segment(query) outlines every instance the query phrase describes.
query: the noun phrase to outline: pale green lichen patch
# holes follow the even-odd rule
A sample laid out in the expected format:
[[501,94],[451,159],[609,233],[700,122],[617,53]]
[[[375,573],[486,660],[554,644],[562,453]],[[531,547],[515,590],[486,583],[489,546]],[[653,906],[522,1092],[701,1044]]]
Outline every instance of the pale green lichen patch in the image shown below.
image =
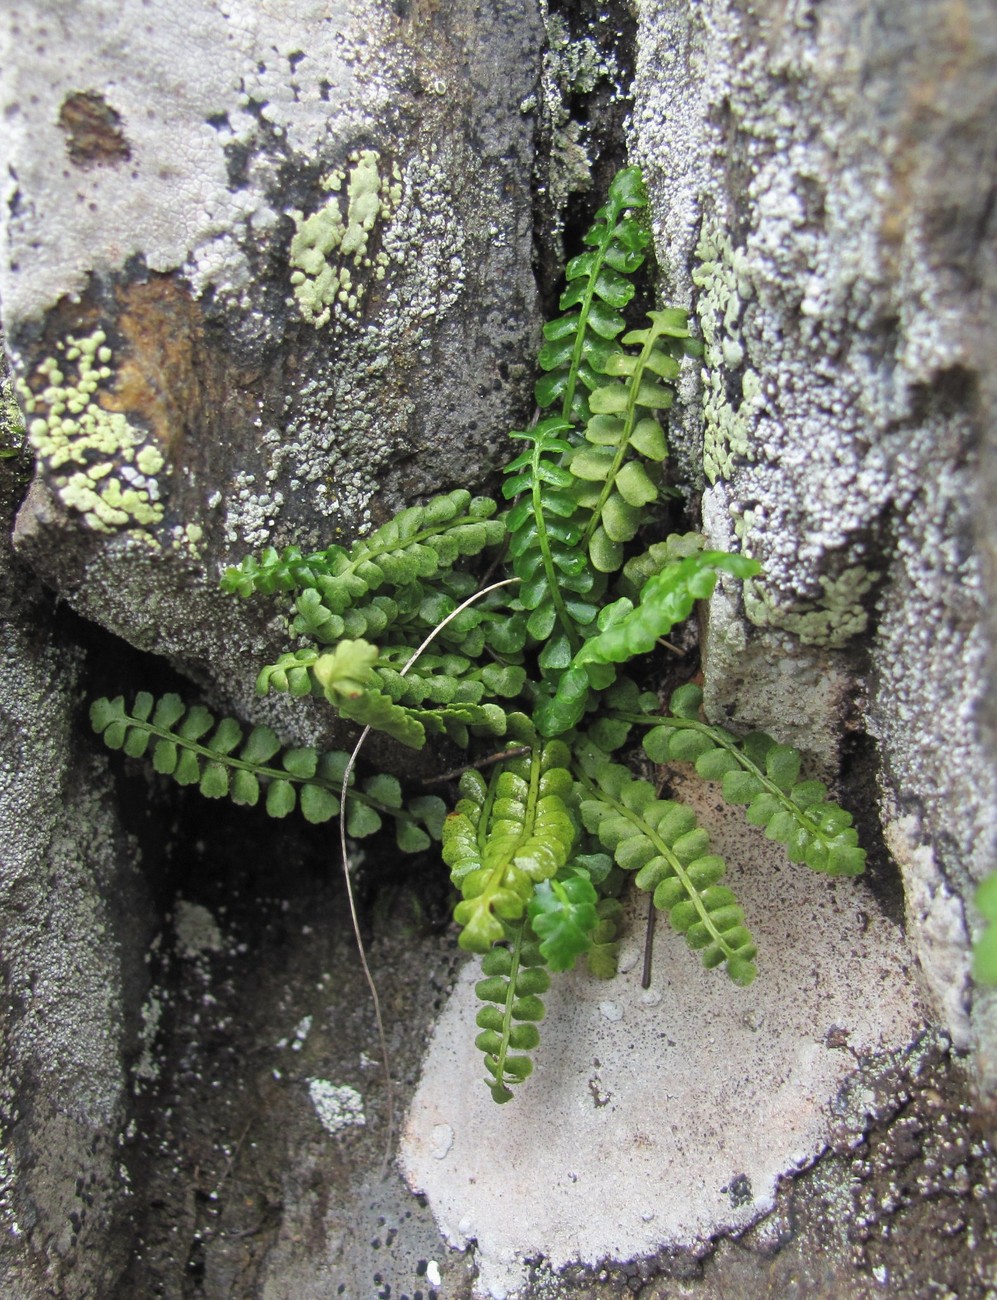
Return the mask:
[[761,380],[755,371],[745,367],[740,376],[741,400],[732,399],[731,373],[744,367],[746,353],[740,327],[744,303],[752,293],[743,255],[733,248],[730,238],[715,222],[705,223],[696,253],[702,264],[692,274],[693,283],[700,289],[696,309],[704,342],[704,364],[702,373],[704,388],[704,428],[703,469],[711,485],[732,475],[736,457],[752,459],[750,441],[751,414],[763,401]]
[[843,570],[837,577],[820,576],[821,595],[813,601],[787,608],[779,604],[762,578],[748,580],[742,585],[746,617],[757,626],[775,627],[794,634],[804,644],[840,650],[851,637],[866,631],[869,616],[862,602],[880,576],[859,563]]
[[297,227],[290,246],[291,282],[301,315],[317,329],[327,324],[334,314],[354,314],[363,298],[369,278],[383,279],[386,261],[383,255],[373,255],[370,246],[371,236],[379,222],[389,223],[401,200],[401,174],[395,165],[389,175],[381,175],[378,152],[366,150],[352,154],[348,168],[335,170],[324,177],[321,185],[330,195],[323,207],[306,217],[299,210],[291,213]]
[[131,425],[123,413],[105,409],[99,400],[112,378],[112,353],[103,330],[98,329],[86,337],[69,336],[56,344],[56,355],[42,360],[35,373],[35,386],[19,380],[18,390],[28,422],[28,440],[63,506],[82,515],[87,527],[106,534],[124,528],[146,528],[159,523],[164,515],[159,477],[167,467],[163,454],[147,432]]

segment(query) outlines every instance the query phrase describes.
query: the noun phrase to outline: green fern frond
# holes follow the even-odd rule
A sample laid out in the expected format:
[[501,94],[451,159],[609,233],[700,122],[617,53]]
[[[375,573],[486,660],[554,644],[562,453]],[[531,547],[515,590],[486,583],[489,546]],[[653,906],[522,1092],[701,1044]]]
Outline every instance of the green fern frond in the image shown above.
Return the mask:
[[[332,645],[342,638],[390,637],[414,648],[428,633],[446,620],[450,614],[476,590],[475,575],[457,570],[444,570],[428,581],[414,581],[394,590],[392,596],[382,594],[360,599],[356,604],[337,613],[327,605],[320,587],[307,587],[297,596],[291,630],[320,644]],[[439,637],[440,643],[451,647],[472,658],[481,658],[487,644],[498,652],[514,655],[522,651],[526,640],[525,619],[514,619],[504,592],[493,592],[477,605],[470,606],[445,625]]]
[[[372,687],[376,678],[378,688],[397,704],[412,707],[426,705],[477,704],[485,700],[517,698],[526,686],[526,671],[522,666],[497,663],[480,664],[471,658],[451,652],[439,655],[425,654],[411,664],[412,647],[382,647],[367,683]],[[258,675],[256,686],[259,695],[275,691],[296,696],[325,696],[325,688],[316,673],[316,667],[325,657],[320,649],[303,649],[281,655],[274,664],[265,666]]]
[[[94,700],[90,712],[92,727],[108,747],[138,758],[151,753],[153,769],[183,785],[197,785],[207,798],[229,797],[235,804],[254,806],[263,798],[267,814],[280,819],[298,808],[307,821],[320,824],[338,816],[341,786],[349,755],[340,751],[318,751],[312,747],[284,748],[271,728],[262,725],[246,731],[234,718],[217,719],[203,705],[186,706],[177,694],[166,694],[157,701],[148,692],[140,692],[129,711],[122,697]],[[440,837],[445,805],[433,795],[404,806],[400,785],[394,776],[372,775],[357,789],[353,775],[347,795],[347,832],[357,838],[379,831],[384,817],[394,818],[399,847],[408,852],[421,850]]]
[[[427,702],[445,705],[457,703],[474,704],[487,700],[519,698],[525,687],[527,675],[525,667],[500,662],[482,663],[471,657],[453,652],[440,654],[424,653],[415,663],[410,662],[412,651],[407,647],[383,647],[375,669],[383,689],[395,702],[417,707]],[[402,671],[407,665],[408,670],[403,677]]]
[[227,568],[219,584],[224,592],[246,598],[258,593],[270,595],[278,592],[300,590],[314,585],[320,574],[328,574],[334,564],[347,558],[347,551],[339,546],[332,546],[322,551],[305,554],[296,546],[289,546],[279,551],[271,545],[258,556],[247,556],[238,565]]
[[548,967],[555,971],[565,971],[573,968],[578,957],[588,952],[592,945],[592,935],[600,919],[597,909],[598,895],[589,875],[575,866],[537,884],[527,908],[531,926],[539,941],[539,951]]
[[706,539],[701,533],[688,532],[683,534],[670,534],[662,541],[653,543],[644,551],[630,558],[624,565],[616,586],[618,593],[636,603],[641,590],[648,579],[662,571],[666,566],[706,550]]
[[668,914],[672,926],[700,956],[706,968],[724,964],[733,982],[744,985],[754,980],[756,947],[745,925],[743,913],[731,890],[719,884],[726,870],[723,858],[710,852],[710,839],[690,808],[671,800],[658,799],[652,784],[634,777],[628,769],[589,752],[580,779],[580,809],[584,826],[611,852],[620,867],[635,874],[637,887],[653,893],[655,906]]
[[715,551],[702,551],[670,564],[647,580],[642,588],[637,605],[629,608],[630,602],[624,599],[603,611],[599,635],[589,639],[578,656],[578,664],[605,664],[625,662],[636,655],[650,653],[661,638],[667,635],[676,624],[688,618],[696,601],[706,599],[712,594],[720,571],[726,571],[740,578],[750,577],[761,571],[758,562],[745,556]]
[[590,945],[586,955],[586,966],[589,974],[596,978],[607,980],[613,978],[617,973],[619,955],[621,944],[619,937],[623,908],[616,897],[602,897],[596,905],[597,923],[590,935]]
[[475,985],[478,998],[487,1004],[477,1014],[476,1023],[480,1031],[475,1041],[477,1048],[484,1053],[488,1087],[495,1102],[503,1103],[513,1099],[511,1088],[528,1078],[533,1068],[529,1053],[539,1045],[540,1035],[537,1024],[546,1015],[541,996],[549,987],[549,977],[543,967],[543,958],[527,921],[522,919],[503,925],[503,937],[509,946],[494,947],[484,955],[481,963],[483,978]]
[[997,985],[997,872],[993,872],[983,880],[976,890],[975,899],[976,907],[987,923],[986,927],[973,946],[973,963],[972,968],[973,978],[982,984]]
[[309,669],[330,702],[343,718],[384,732],[408,747],[422,748],[428,731],[434,734],[446,734],[463,746],[467,746],[469,730],[503,736],[506,728],[506,713],[500,706],[455,699],[437,708],[418,708],[396,703],[391,694],[381,688],[383,683],[375,669],[379,649],[363,641],[343,641],[338,643],[334,651],[318,657]]
[[521,579],[516,601],[527,614],[527,634],[543,644],[539,662],[542,673],[555,674],[568,665],[588,626],[596,618],[598,597],[604,584],[585,560],[584,552],[579,550],[584,521],[579,519],[579,504],[571,493],[574,478],[559,462],[573,447],[562,436],[571,426],[559,417],[549,417],[530,430],[511,435],[533,444],[506,466],[505,473],[511,476],[502,487],[505,498],[523,496],[506,516],[512,571]]
[[400,587],[453,566],[460,557],[474,557],[489,545],[499,545],[504,539],[504,526],[494,518],[497,503],[486,497],[473,497],[464,488],[436,497],[424,506],[409,507],[347,550],[337,545],[302,558],[294,547],[277,554],[272,548],[257,560],[251,557],[237,567],[228,569],[222,579],[222,590],[243,596],[313,588],[319,590],[325,610],[338,615],[384,584]]
[[607,203],[596,213],[595,222],[583,239],[590,249],[569,262],[566,271],[567,286],[558,303],[563,315],[544,326],[545,343],[538,357],[539,367],[546,372],[536,385],[536,400],[543,410],[560,402],[561,417],[573,423],[585,423],[592,414],[587,394],[598,386],[610,356],[617,350],[616,340],[626,327],[621,311],[633,298],[634,286],[628,278],[643,264],[651,236],[634,214],[647,206],[648,199],[639,168],[631,167],[619,172],[610,187]]
[[386,595],[375,595],[364,603],[344,609],[341,613],[334,613],[324,601],[322,593],[317,587],[307,587],[295,600],[295,616],[292,622],[292,630],[299,635],[306,636],[320,644],[334,644],[344,638],[354,639],[380,635],[395,623],[399,616],[399,603]]
[[532,747],[528,755],[509,759],[493,771],[488,782],[477,772],[466,773],[461,780],[462,799],[443,827],[443,857],[462,896],[453,916],[462,929],[459,942],[466,950],[484,952],[503,937],[502,922],[520,919],[537,883],[553,877],[568,861],[576,833],[566,802],[573,784],[566,766],[570,754],[559,741]]
[[755,732],[739,739],[724,729],[698,720],[702,694],[697,686],[688,685],[673,694],[670,705],[672,714],[644,736],[644,750],[655,763],[676,760],[692,762],[703,779],[720,781],[725,800],[745,806],[748,822],[763,828],[767,837],[785,845],[789,859],[830,875],[858,875],[864,870],[866,853],[859,845],[851,814],[827,798],[827,787],[818,780],[800,780],[801,755],[794,747],[778,743],[765,733]]
[[582,537],[595,569],[610,574],[623,565],[625,544],[637,534],[645,508],[659,498],[659,467],[668,453],[664,430],[652,412],[670,408],[675,393],[671,383],[678,375],[683,341],[689,338],[686,313],[678,309],[650,312],[650,327],[625,334],[622,344],[641,346],[638,354],[617,350],[607,358],[602,372],[609,377],[589,394],[592,416],[583,429],[587,444],[576,448],[567,463],[572,474],[586,483],[587,491],[577,495],[592,512]]
[[601,610],[596,621],[597,632],[586,640],[547,696],[539,696],[534,715],[538,730],[546,736],[562,735],[581,723],[594,691],[604,691],[616,679],[615,665],[649,652],[678,623],[688,617],[696,601],[711,595],[721,569],[742,577],[758,572],[757,562],[743,556],[713,551],[701,551],[669,564],[644,583],[637,606],[624,596]]
[[[381,664],[379,648],[363,640],[341,640],[330,653],[304,649],[282,655],[276,663],[261,670],[255,687],[261,695],[273,690],[297,696],[313,695],[325,698],[344,719],[383,732],[410,748],[423,748],[427,734],[446,735],[466,748],[470,733],[504,736],[508,721],[503,707],[483,698],[488,694],[517,695],[525,675],[523,669],[495,664],[478,667],[464,657],[455,655],[427,657],[413,665],[413,671],[405,676],[390,663]],[[412,652],[407,646],[395,650],[406,663]],[[438,707],[422,707],[427,699]]]

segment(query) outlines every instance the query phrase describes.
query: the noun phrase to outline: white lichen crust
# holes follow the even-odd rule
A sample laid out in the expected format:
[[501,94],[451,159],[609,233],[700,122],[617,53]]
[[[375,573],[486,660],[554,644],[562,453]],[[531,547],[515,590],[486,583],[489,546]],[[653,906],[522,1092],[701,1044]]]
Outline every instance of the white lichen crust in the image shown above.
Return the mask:
[[308,1081],[309,1095],[321,1125],[330,1136],[334,1136],[347,1128],[366,1125],[362,1095],[349,1085],[336,1085],[325,1079],[313,1078]]
[[[890,22],[869,25],[867,10],[853,0],[835,7],[746,5],[729,0],[664,7],[639,3],[639,51],[632,143],[650,178],[657,250],[669,298],[688,301],[697,313],[706,349],[701,397],[705,446],[695,406],[676,414],[674,437],[681,476],[705,482],[704,524],[713,544],[740,548],[762,561],[763,572],[742,594],[720,588],[706,632],[706,700],[713,713],[794,738],[833,769],[843,724],[863,729],[878,740],[885,819],[916,815],[918,845],[900,859],[910,898],[948,896],[964,925],[947,924],[948,941],[966,948],[972,889],[997,858],[997,796],[993,742],[982,728],[994,653],[983,619],[985,580],[977,538],[993,547],[993,517],[982,512],[979,392],[986,391],[993,353],[973,295],[997,292],[991,263],[979,258],[992,202],[979,176],[993,172],[984,142],[995,130],[989,6],[976,0],[956,10],[941,0],[914,7],[889,6]],[[963,987],[948,996],[931,976],[942,1021],[993,1059],[997,1025],[984,1025],[984,999],[973,1000],[972,1031],[956,1023]],[[925,970],[953,969],[951,961],[931,958],[940,933],[920,904],[910,912]]]
[[[736,457],[751,460],[750,431],[752,407],[762,403],[761,382],[755,370],[743,369],[744,350],[739,327],[744,302],[751,296],[751,285],[745,273],[743,257],[732,248],[730,237],[715,223],[704,220],[703,233],[695,253],[701,264],[691,276],[698,291],[696,313],[704,345],[703,384],[703,470],[710,484],[732,475]],[[728,391],[729,383],[741,392],[733,401]],[[732,371],[741,378],[728,380]]]

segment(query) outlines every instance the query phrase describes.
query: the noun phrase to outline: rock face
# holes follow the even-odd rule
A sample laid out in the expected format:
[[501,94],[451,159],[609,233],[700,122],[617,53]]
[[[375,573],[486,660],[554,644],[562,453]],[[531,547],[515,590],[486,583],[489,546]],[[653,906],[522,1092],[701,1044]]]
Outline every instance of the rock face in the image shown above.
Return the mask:
[[[677,475],[716,546],[742,547],[765,566],[745,590],[720,586],[703,627],[707,709],[735,726],[763,726],[804,749],[832,779],[842,769],[846,799],[867,803],[873,860],[900,866],[908,934],[934,1020],[969,1052],[981,1096],[997,1096],[997,998],[969,980],[974,885],[997,864],[997,36],[987,0],[93,0],[73,15],[61,3],[8,0],[3,12],[3,256],[0,313],[33,460],[1,460],[4,680],[0,684],[0,946],[6,993],[0,1061],[0,1289],[19,1300],[51,1295],[183,1294],[196,1264],[206,1294],[319,1294],[346,1279],[362,1293],[381,1266],[351,1245],[348,1187],[367,1187],[369,1161],[354,1130],[347,1179],[330,1194],[335,1170],[310,1109],[316,1082],[340,1096],[363,1083],[373,1130],[380,1104],[342,952],[323,967],[311,952],[310,907],[283,898],[295,932],[263,928],[256,911],[274,903],[256,875],[220,951],[140,1007],[167,883],[114,810],[107,768],[82,739],[85,633],[53,605],[41,582],[87,619],[198,681],[210,701],[315,744],[327,724],[301,703],[253,696],[255,668],[285,648],[284,622],[268,605],[223,597],[217,585],[222,567],[268,544],[307,548],[349,538],[422,494],[480,484],[505,457],[504,433],[529,418],[541,293],[550,293],[551,266],[533,267],[534,248],[556,249],[566,203],[590,185],[594,194],[628,150],[650,189],[661,298],[689,306],[706,343],[671,425]],[[490,1282],[499,1294],[509,1261],[543,1253],[559,1262],[703,1245],[720,1230],[742,1228],[776,1199],[778,1175],[817,1156],[849,1062],[829,1021],[827,1038],[790,1024],[778,1041],[784,1067],[753,1056],[751,1085],[803,1092],[798,1126],[762,1149],[732,1139],[729,1171],[712,1154],[707,1201],[644,1220],[631,1183],[594,1208],[565,1186],[563,1214],[579,1217],[538,1234],[541,1208],[488,1239]],[[489,1227],[447,1171],[479,1120],[470,1101],[461,1121],[435,1114],[471,1069],[437,1038],[408,1128],[410,1172],[454,1241],[482,1240]],[[850,1045],[861,1055],[908,1047],[915,997],[881,891],[857,895],[874,912],[860,943],[868,967],[891,972],[894,999],[861,1022]],[[657,1069],[660,1008],[636,1001],[630,1010],[653,1027],[635,1049],[624,1032],[611,1065],[573,1084],[600,1123],[618,1114],[601,1101],[617,1061]],[[410,1073],[433,992],[419,1001],[405,967],[408,948],[391,952],[399,1012],[413,1019],[402,1038]],[[210,851],[193,855],[183,907],[226,913],[222,884],[209,894]],[[541,1104],[505,1127],[510,1150],[547,1144],[549,1115]],[[124,1217],[129,1191],[117,1153],[138,1132],[145,1201]],[[295,1047],[270,1040],[311,1018],[320,986],[327,1019],[287,1070]],[[279,991],[245,954],[254,935],[274,962],[302,972]],[[606,989],[578,982],[575,1017],[610,1022]],[[248,1124],[275,1130],[259,1143],[266,1179],[247,1164],[232,1174]],[[773,1017],[806,976],[787,956],[769,997]],[[742,1078],[707,1042],[699,1068],[735,1093]],[[825,939],[827,898],[811,879],[799,914]],[[643,1105],[620,1072],[617,1139],[637,1137],[628,1108]],[[199,1190],[229,1186],[220,1208],[176,1193],[174,1166]],[[445,1023],[461,1024],[474,1000],[469,979],[459,983]],[[160,1003],[163,1083],[146,1074]],[[434,1230],[426,1215],[400,1239],[430,1253]],[[308,890],[308,854],[325,850],[300,839],[294,884]],[[695,1074],[683,1084],[683,1116],[697,1127]],[[168,1099],[163,1116],[130,1093],[130,1082]],[[366,1199],[362,1232],[376,1232],[382,1201]],[[340,903],[323,893],[318,915],[333,918]],[[239,1063],[263,1061],[249,1085]]]
[[993,719],[994,427],[994,160],[997,118],[997,35],[986,3],[842,3],[827,6],[722,3],[640,6],[632,148],[649,173],[655,200],[658,260],[671,291],[696,308],[706,346],[701,410],[691,406],[681,450],[687,479],[703,484],[703,526],[719,546],[739,545],[763,563],[764,576],[746,585],[743,602],[721,596],[713,602],[705,642],[710,712],[791,737],[834,771],[848,732],[865,731],[878,743],[880,816],[886,843],[903,872],[912,940],[937,1011],[960,1047],[973,1047],[986,1091],[997,1086],[997,1027],[993,995],[972,989],[966,944],[978,921],[970,901],[976,883],[997,864],[997,792]]
[[[255,667],[286,647],[276,612],[223,598],[216,583],[224,565],[269,542],[314,547],[354,535],[416,495],[484,479],[510,420],[525,420],[538,325],[531,259],[534,119],[519,110],[539,75],[540,21],[533,4],[344,4],[102,4],[70,17],[62,4],[9,4],[2,15],[4,131],[2,325],[36,467],[27,495],[19,462],[0,460],[5,514],[3,581],[4,661],[0,819],[5,1026],[0,1081],[4,1234],[0,1290],[12,1297],[110,1295],[133,1245],[122,1225],[129,1203],[119,1147],[131,1111],[128,1068],[137,1058],[147,950],[161,917],[139,888],[141,860],[113,813],[106,765],[85,738],[80,652],[72,623],[54,618],[38,576],[77,611],[141,649],[164,656],[236,712],[253,715]],[[315,740],[323,720],[300,709],[269,715],[289,739]]]
[[79,736],[78,709],[83,656],[67,641],[65,616],[57,618],[38,579],[12,555],[9,538],[14,508],[24,488],[15,471],[0,461],[0,506],[5,524],[0,556],[0,632],[3,648],[0,705],[0,946],[3,953],[0,1080],[0,1123],[4,1151],[0,1161],[0,1291],[15,1298],[57,1294],[74,1300],[98,1294],[127,1257],[127,1241],[113,1231],[120,1220],[126,1185],[121,1176],[118,1142],[127,1120],[127,1064],[134,1045],[134,1021],[143,992],[142,954],[151,937],[138,846],[122,827],[106,765]]
[[172,661],[246,713],[254,708],[246,650],[263,663],[277,643],[266,612],[233,608],[216,590],[221,567],[268,543],[316,547],[353,536],[415,495],[483,479],[513,412],[524,419],[538,326],[531,266],[533,119],[519,109],[536,82],[541,54],[539,19],[526,0],[487,6],[361,3],[237,5],[222,12],[203,4],[92,5],[69,36],[60,30],[59,6],[13,5],[4,14],[11,45],[32,55],[12,62],[3,90],[8,129],[7,252],[0,277],[0,301],[39,469],[16,529],[20,553],[84,615]]

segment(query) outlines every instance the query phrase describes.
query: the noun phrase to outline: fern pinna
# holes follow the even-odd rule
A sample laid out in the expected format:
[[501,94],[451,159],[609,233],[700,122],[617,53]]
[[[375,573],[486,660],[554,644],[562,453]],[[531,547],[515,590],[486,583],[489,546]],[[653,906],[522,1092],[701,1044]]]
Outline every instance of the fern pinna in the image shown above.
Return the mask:
[[[298,645],[258,672],[257,690],[320,697],[346,722],[379,730],[416,750],[442,736],[470,752],[450,814],[435,795],[404,798],[396,778],[379,774],[350,784],[343,797],[349,835],[366,836],[391,820],[402,851],[421,851],[438,839],[458,898],[454,911],[461,947],[480,956],[478,1039],[492,1096],[505,1102],[530,1073],[550,977],[585,959],[594,976],[614,974],[621,889],[628,879],[646,892],[707,967],[722,966],[737,985],[755,977],[756,948],[719,856],[690,808],[666,797],[613,755],[638,737],[651,764],[690,763],[796,861],[827,874],[858,874],[865,861],[850,819],[818,781],[801,779],[799,752],[760,733],[739,737],[702,719],[700,689],[690,684],[673,693],[668,712],[630,673],[725,575],[739,580],[759,572],[748,557],[705,549],[702,537],[688,533],[642,544],[641,531],[655,532],[667,448],[660,416],[671,404],[682,358],[700,353],[681,309],[652,310],[644,327],[628,330],[624,315],[650,240],[641,218],[647,199],[639,170],[631,166],[617,175],[578,256],[569,263],[558,316],[545,327],[535,395],[542,414],[534,427],[511,434],[520,449],[504,469],[503,504],[459,489],[407,509],[354,545],[305,554],[293,546],[245,559],[222,577],[223,590],[241,597],[283,596]],[[348,755],[282,748],[272,730],[214,719],[205,708],[142,694],[127,709],[122,699],[95,702],[92,723],[108,744],[137,758],[150,752],[155,770],[220,796],[321,822],[337,816]],[[479,570],[500,565],[511,577],[475,601]],[[483,749],[490,764],[474,766]]]

